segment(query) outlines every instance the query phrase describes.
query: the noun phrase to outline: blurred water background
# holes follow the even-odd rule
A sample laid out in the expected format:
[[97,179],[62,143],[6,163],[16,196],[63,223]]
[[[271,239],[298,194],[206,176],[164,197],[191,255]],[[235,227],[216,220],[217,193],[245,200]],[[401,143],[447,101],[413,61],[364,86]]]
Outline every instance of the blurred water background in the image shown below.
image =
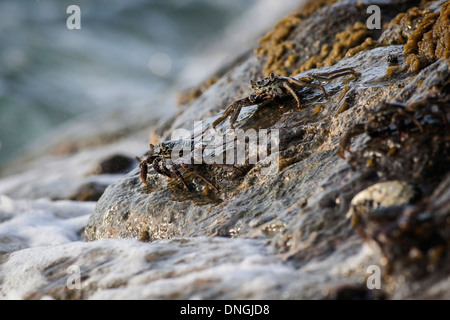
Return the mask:
[[[131,107],[140,104],[148,104],[149,111],[158,116],[167,112],[149,104],[159,95],[164,94],[166,88],[175,86],[186,87],[193,86],[204,77],[227,56],[226,41],[233,42],[235,48],[243,44],[248,49],[248,41],[252,41],[271,28],[276,21],[301,1],[285,0],[281,2],[272,0],[133,0],[83,1],[43,0],[31,1],[1,0],[0,5],[0,166],[10,161],[32,142],[77,116],[89,112]],[[81,10],[81,30],[68,30],[66,20],[71,15],[65,12],[69,5],[78,5]],[[203,55],[204,59],[194,59]]]

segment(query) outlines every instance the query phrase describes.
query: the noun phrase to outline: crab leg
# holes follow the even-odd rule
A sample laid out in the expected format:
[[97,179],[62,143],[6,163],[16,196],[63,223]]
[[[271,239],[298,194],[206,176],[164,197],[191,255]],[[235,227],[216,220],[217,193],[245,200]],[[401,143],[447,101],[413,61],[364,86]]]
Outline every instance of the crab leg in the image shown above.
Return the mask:
[[363,124],[357,124],[357,125],[345,133],[341,139],[339,148],[337,152],[337,154],[340,158],[345,159],[345,151],[349,152],[350,154],[351,139],[356,136],[365,132],[365,125]]
[[215,129],[217,125],[224,121],[229,115],[229,114],[235,110],[236,106],[236,102],[232,104],[231,104],[220,117],[215,120],[212,124],[212,128]]
[[141,161],[139,166],[141,171],[140,177],[142,182],[145,184],[143,185],[148,185],[147,179],[148,167],[148,163],[146,158],[145,160]]
[[223,114],[212,123],[212,128],[215,129],[217,125],[224,121],[230,114],[232,114],[230,120],[231,126],[233,129],[233,124],[239,115],[240,111],[243,107],[250,106],[256,103],[256,102],[251,101],[248,97],[236,101],[227,108]]
[[191,191],[191,188],[190,188],[180,172],[179,171],[176,166],[173,165],[172,167],[172,171],[181,181],[188,191]]
[[326,98],[328,98],[327,92],[325,90],[323,86],[316,84],[305,82],[299,79],[291,78],[288,79],[289,83],[294,84],[301,87],[302,86],[306,86],[322,90],[323,93]]
[[333,71],[325,73],[314,73],[310,75],[309,76],[314,79],[319,80],[325,81],[329,81],[342,76],[347,75],[352,75],[355,80],[360,74],[351,68],[342,68],[344,69],[340,69]]
[[297,95],[293,89],[285,82],[284,81],[283,85],[288,91],[295,99],[297,103],[297,106],[300,108],[301,105],[299,97]]
[[163,162],[160,166],[157,159],[155,159],[155,161],[153,163],[153,167],[156,172],[165,176],[169,178],[174,178],[173,172],[167,168],[164,161],[160,161]]
[[198,173],[188,165],[186,164],[181,164],[181,165],[185,170],[194,174],[198,176],[199,177],[213,188],[218,192],[219,192],[218,188],[210,181],[204,177],[200,174]]
[[243,175],[245,172],[244,170],[233,165],[227,164],[216,164],[219,165],[234,169],[235,170],[240,171]]
[[242,107],[241,105],[240,105],[235,108],[230,117],[230,128],[234,130],[234,124],[236,121],[241,111]]
[[421,133],[423,133],[423,127],[417,119],[412,115],[409,113],[419,112],[413,108],[407,106],[399,103],[393,103],[385,102],[386,106],[391,107],[396,109],[398,115],[401,115],[406,117],[418,127]]
[[405,116],[406,117],[418,127],[420,132],[423,133],[424,130],[423,127],[417,119],[412,115],[408,113],[406,113],[402,110],[398,113]]

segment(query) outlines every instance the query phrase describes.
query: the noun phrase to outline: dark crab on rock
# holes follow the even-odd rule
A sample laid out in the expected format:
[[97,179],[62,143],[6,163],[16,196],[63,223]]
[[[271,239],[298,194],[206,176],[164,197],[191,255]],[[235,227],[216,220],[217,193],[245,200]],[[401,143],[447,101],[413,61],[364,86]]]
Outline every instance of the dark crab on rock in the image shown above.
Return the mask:
[[[330,81],[336,78],[344,76],[352,76],[348,79],[356,79],[360,74],[351,68],[342,68],[331,72],[323,73],[313,73],[305,77],[299,78],[276,76],[272,72],[270,76],[256,81],[250,81],[254,93],[247,97],[236,101],[229,106],[222,115],[212,123],[212,128],[215,129],[217,125],[221,123],[230,115],[230,125],[231,129],[234,129],[234,125],[243,107],[246,107],[261,103],[269,99],[274,101],[279,107],[283,107],[282,100],[281,98],[286,95],[290,95],[296,100],[298,108],[301,106],[300,99],[294,88],[308,87],[320,89],[325,97],[328,98],[325,88],[320,84],[320,81]],[[318,81],[319,83],[313,83],[314,80]]]
[[[140,178],[144,185],[148,185],[147,178],[149,164],[158,173],[172,179],[177,177],[188,191],[194,191],[188,183],[180,171],[182,169],[197,176],[217,192],[220,192],[216,185],[204,176],[195,170],[191,164],[195,163],[193,158],[197,158],[195,152],[196,148],[205,149],[204,145],[193,139],[181,139],[162,142],[156,145],[150,144],[150,150],[147,156],[141,161],[140,159]],[[243,170],[233,165],[217,163],[219,165],[231,168],[243,173]],[[205,164],[203,156],[200,164]],[[187,154],[183,153],[187,150]]]

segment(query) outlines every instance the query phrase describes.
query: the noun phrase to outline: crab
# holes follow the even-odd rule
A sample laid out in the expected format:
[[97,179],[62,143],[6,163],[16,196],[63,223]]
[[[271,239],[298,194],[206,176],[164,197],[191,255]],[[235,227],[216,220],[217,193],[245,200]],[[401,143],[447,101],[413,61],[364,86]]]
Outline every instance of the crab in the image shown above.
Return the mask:
[[[194,150],[200,146],[203,150],[205,146],[197,144],[200,142],[193,140],[185,140],[181,139],[163,142],[156,145],[150,144],[150,150],[149,155],[140,162],[140,178],[144,185],[148,185],[147,179],[148,167],[150,164],[156,172],[169,178],[178,178],[188,191],[193,191],[179,170],[182,169],[197,176],[212,188],[218,192],[219,190],[213,183],[201,174],[195,171],[191,165],[194,155]],[[225,164],[218,164],[243,172],[243,170],[233,165]],[[182,151],[188,150],[189,154],[186,156],[182,156]]]
[[283,107],[281,96],[290,95],[296,100],[298,108],[301,106],[300,99],[294,88],[299,88],[304,86],[313,88],[320,89],[325,97],[328,98],[327,92],[323,86],[316,83],[311,83],[315,80],[319,81],[329,81],[342,76],[351,75],[351,79],[356,79],[360,74],[351,68],[342,68],[331,72],[323,73],[313,73],[302,78],[298,78],[277,76],[272,73],[268,76],[257,81],[250,80],[251,86],[254,92],[247,97],[236,101],[226,108],[223,114],[212,123],[212,128],[215,129],[217,125],[221,123],[230,115],[230,125],[231,129],[234,129],[234,125],[240,113],[242,108],[261,103],[269,99],[277,103],[279,107]]
[[408,105],[398,102],[390,102],[382,101],[380,105],[374,110],[368,110],[368,122],[357,124],[355,125],[344,134],[340,141],[340,145],[337,154],[340,158],[345,159],[345,151],[351,154],[350,147],[352,138],[361,134],[366,133],[372,138],[395,131],[402,132],[408,127],[407,119],[422,133],[425,132],[422,123],[418,120],[424,120],[424,116],[430,116],[436,118],[440,118],[444,124],[447,124],[447,116],[444,110],[439,107],[439,103],[437,103],[439,112],[434,112],[426,108],[418,108],[419,104],[423,104],[423,102]]

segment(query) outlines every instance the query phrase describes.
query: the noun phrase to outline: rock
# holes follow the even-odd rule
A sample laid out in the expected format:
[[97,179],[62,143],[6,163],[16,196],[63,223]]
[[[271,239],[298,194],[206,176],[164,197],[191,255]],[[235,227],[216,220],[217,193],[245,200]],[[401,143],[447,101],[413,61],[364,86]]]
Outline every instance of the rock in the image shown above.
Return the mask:
[[411,185],[405,182],[399,181],[389,181],[375,184],[357,194],[351,201],[351,208],[346,216],[353,219],[352,225],[356,225],[363,216],[366,219],[377,219],[376,212],[387,214],[390,212],[385,209],[394,208],[392,214],[395,215],[388,218],[396,218],[395,213],[395,208],[411,203],[416,196],[417,198],[417,190]]
[[83,185],[81,185],[79,189],[72,195],[67,199],[69,200],[80,201],[97,201],[101,196],[103,194],[105,190],[108,185],[95,182],[90,182]]
[[[267,103],[258,108],[250,107],[243,111],[235,124],[242,129],[256,128],[279,129],[280,139],[279,170],[276,174],[267,176],[259,174],[257,163],[243,178],[214,166],[197,166],[205,176],[221,187],[219,192],[205,191],[206,187],[194,179],[196,192],[187,192],[180,183],[157,174],[148,174],[148,189],[140,182],[138,168],[131,172],[118,183],[110,186],[100,200],[86,227],[86,240],[121,237],[139,239],[143,233],[147,241],[192,236],[222,236],[239,238],[246,237],[266,239],[294,265],[303,266],[311,259],[330,257],[336,249],[356,241],[346,214],[352,205],[353,212],[363,198],[371,199],[371,207],[387,207],[406,205],[415,198],[416,192],[407,182],[376,182],[383,179],[413,177],[407,181],[421,184],[421,198],[435,187],[438,180],[434,175],[430,183],[426,172],[435,170],[439,154],[448,147],[445,140],[431,152],[419,151],[433,145],[412,135],[406,137],[413,148],[414,159],[410,153],[375,162],[374,169],[368,165],[367,155],[383,152],[378,144],[371,154],[367,151],[355,152],[348,158],[351,168],[344,161],[338,161],[336,155],[341,135],[355,124],[363,122],[366,108],[374,109],[384,101],[401,101],[405,104],[429,100],[429,93],[436,88],[440,91],[449,79],[448,62],[440,60],[421,70],[417,77],[404,72],[387,76],[386,71],[393,63],[393,56],[401,65],[403,45],[374,45],[356,49],[365,39],[360,39],[344,50],[352,50],[352,54],[328,67],[321,68],[319,72],[328,72],[343,68],[353,68],[361,74],[358,79],[344,83],[342,78],[323,84],[330,97],[327,101],[315,89],[306,88],[300,91],[301,110],[296,109],[294,100],[283,99],[284,109],[275,108]],[[260,60],[254,55],[232,68],[186,107],[174,120],[171,126],[161,131],[162,140],[169,140],[172,131],[182,128],[189,128],[195,133],[194,121],[200,121],[204,132],[209,127],[219,111],[234,101],[251,93],[248,80],[259,78],[262,73]],[[359,11],[365,9],[354,5],[357,1],[341,1],[330,7],[325,7],[298,22],[286,38],[294,42],[294,47],[299,43],[316,43],[333,45],[334,34],[361,19]],[[405,2],[400,1],[387,4],[393,10],[384,18],[392,19],[394,10],[405,10]],[[316,33],[307,32],[308,28],[323,25],[326,18],[327,24],[336,26]],[[365,141],[359,137],[351,148],[365,150]],[[218,127],[223,132],[227,130],[228,125],[227,120]],[[288,51],[277,59],[288,59],[290,47],[286,46]],[[297,66],[307,62],[307,58],[298,57]],[[309,75],[309,70],[294,75],[299,78]],[[343,11],[345,18],[338,14],[330,15],[331,11]],[[357,193],[371,185],[375,185],[355,197]],[[411,161],[411,166],[400,167],[406,161]],[[304,45],[309,51],[317,47],[311,45]],[[430,132],[430,138],[443,132]],[[444,155],[442,162],[449,161]]]
[[[64,299],[232,299],[238,298],[253,299],[277,299],[322,298],[328,287],[339,284],[339,272],[331,273],[328,267],[321,263],[316,263],[302,273],[288,264],[280,263],[279,259],[261,240],[243,239],[229,239],[217,237],[197,237],[181,239],[160,240],[151,244],[121,239],[105,239],[89,243],[77,242],[46,247],[29,248],[0,257],[0,278],[2,282],[0,296],[4,299],[39,299],[43,298]],[[350,267],[357,260],[347,261],[343,260],[334,267],[343,269]],[[323,272],[327,273],[328,282],[324,283],[316,283]],[[79,278],[78,286],[74,277],[77,273]]]
[[[111,157],[120,152],[127,156],[130,159],[145,150],[145,139],[141,139],[144,146],[133,140],[125,139],[114,144],[100,146],[94,149],[90,148],[80,151],[71,156],[54,156],[47,154],[33,159],[33,163],[27,165],[27,169],[15,174],[2,179],[0,183],[0,193],[15,199],[27,198],[28,199],[49,198],[54,200],[75,199],[80,199],[85,198],[82,194],[86,187],[90,185],[101,186],[101,193],[106,186],[117,181],[124,174],[116,173],[96,173],[98,166],[107,158]],[[137,167],[138,163],[134,160],[134,166]],[[22,165],[22,169],[26,166]]]
[[107,174],[122,173],[126,173],[132,169],[137,162],[133,159],[124,155],[116,154],[101,161],[100,163],[93,171],[94,174]]

